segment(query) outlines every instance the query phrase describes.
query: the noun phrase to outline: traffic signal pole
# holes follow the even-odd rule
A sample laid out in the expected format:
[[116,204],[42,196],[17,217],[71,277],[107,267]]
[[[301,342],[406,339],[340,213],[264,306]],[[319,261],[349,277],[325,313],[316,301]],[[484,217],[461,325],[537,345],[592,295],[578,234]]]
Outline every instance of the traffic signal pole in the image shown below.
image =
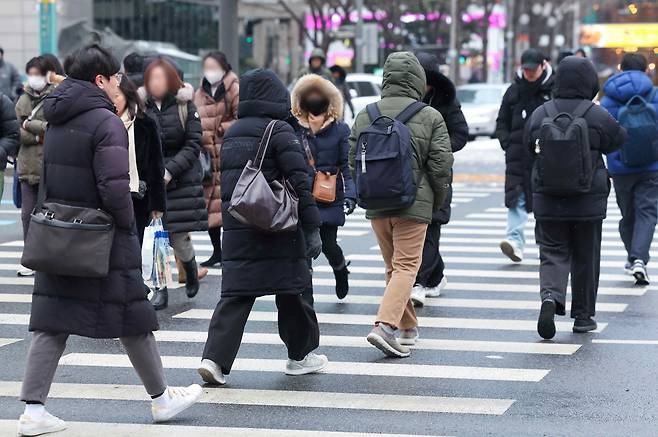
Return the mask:
[[235,71],[239,72],[239,43],[238,20],[238,0],[218,0],[219,4],[219,49],[226,54],[227,58]]

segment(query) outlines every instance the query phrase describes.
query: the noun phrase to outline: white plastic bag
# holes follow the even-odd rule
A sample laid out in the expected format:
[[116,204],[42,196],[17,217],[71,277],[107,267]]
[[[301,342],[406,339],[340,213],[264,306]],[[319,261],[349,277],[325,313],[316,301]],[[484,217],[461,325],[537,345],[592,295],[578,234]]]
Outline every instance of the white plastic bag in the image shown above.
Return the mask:
[[153,287],[157,289],[161,289],[169,286],[172,282],[172,252],[169,241],[168,232],[163,230],[160,230],[155,232],[154,253],[154,260],[152,280]]
[[155,233],[164,230],[162,220],[158,218],[151,221],[148,227],[145,228],[142,246],[142,276],[144,281],[151,281],[153,276],[155,252]]

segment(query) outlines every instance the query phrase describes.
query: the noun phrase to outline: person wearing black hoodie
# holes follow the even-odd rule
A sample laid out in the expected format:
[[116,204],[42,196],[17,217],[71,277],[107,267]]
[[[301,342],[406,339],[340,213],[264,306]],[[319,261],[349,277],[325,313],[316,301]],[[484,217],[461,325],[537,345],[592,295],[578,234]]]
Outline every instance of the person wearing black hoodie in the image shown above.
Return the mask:
[[[599,92],[598,78],[593,65],[589,60],[575,56],[568,56],[559,64],[554,99],[540,107],[532,114],[525,131],[524,143],[529,154],[537,155],[532,181],[534,213],[536,220],[535,234],[540,253],[540,290],[542,302],[538,323],[538,334],[545,339],[553,338],[555,334],[554,315],[565,315],[567,282],[570,274],[572,294],[571,317],[575,319],[573,331],[579,333],[595,330],[598,326],[594,320],[596,299],[599,280],[602,221],[606,216],[610,182],[602,154],[608,154],[619,148],[627,140],[627,133],[605,109],[590,102]],[[582,194],[547,194],[546,186],[556,181],[563,182],[570,179],[569,163],[575,163],[577,158],[561,151],[551,152],[548,148],[567,147],[564,141],[544,141],[545,124],[550,122],[556,125],[581,116],[586,121],[589,139],[590,156],[593,169],[591,187]],[[546,171],[548,164],[539,165],[540,161],[563,155],[564,165],[557,173]]]
[[[423,101],[439,111],[443,117],[450,137],[451,147],[453,153],[463,149],[468,140],[468,126],[461,108],[460,102],[456,98],[456,90],[452,81],[440,72],[438,59],[434,55],[420,52],[416,55],[425,72],[427,79],[427,91]],[[449,222],[451,214],[452,186],[450,186],[447,197],[440,209],[433,214],[433,219],[427,230],[423,251],[422,261],[411,296],[414,305],[423,307],[426,297],[438,297],[442,289],[448,284],[444,274],[445,266],[439,250],[441,227]]]
[[538,50],[528,49],[522,55],[521,60],[522,66],[515,81],[506,91],[497,118],[495,136],[499,139],[501,146],[505,153],[506,168],[505,181],[505,205],[508,209],[507,237],[500,243],[501,251],[514,262],[522,262],[525,243],[524,229],[528,219],[528,213],[532,211],[532,195],[530,187],[530,172],[531,160],[523,141],[524,128],[533,111],[551,98],[554,85],[554,76],[551,66],[545,60],[545,55]]

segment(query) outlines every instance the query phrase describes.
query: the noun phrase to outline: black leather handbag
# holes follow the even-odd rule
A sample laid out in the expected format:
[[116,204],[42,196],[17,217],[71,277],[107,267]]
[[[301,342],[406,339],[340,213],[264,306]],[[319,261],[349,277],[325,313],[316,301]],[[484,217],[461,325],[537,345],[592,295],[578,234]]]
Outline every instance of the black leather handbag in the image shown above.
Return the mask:
[[30,224],[21,261],[22,265],[35,271],[56,275],[92,278],[104,278],[108,276],[110,264],[110,255],[113,243],[114,231],[114,221],[111,215],[100,209],[74,206],[53,202],[44,202],[47,184],[44,165],[37,204],[30,218]]

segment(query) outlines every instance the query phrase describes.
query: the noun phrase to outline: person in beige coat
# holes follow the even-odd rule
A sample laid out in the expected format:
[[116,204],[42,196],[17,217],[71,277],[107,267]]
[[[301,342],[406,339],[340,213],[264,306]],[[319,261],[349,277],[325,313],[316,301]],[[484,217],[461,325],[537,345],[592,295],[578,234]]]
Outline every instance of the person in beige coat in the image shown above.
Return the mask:
[[213,246],[213,253],[209,260],[200,264],[204,267],[213,267],[221,263],[221,228],[222,224],[220,186],[220,164],[219,157],[225,131],[236,121],[239,99],[239,80],[237,76],[232,70],[224,53],[215,51],[207,54],[203,61],[204,76],[200,86],[195,93],[194,102],[197,107],[201,120],[203,130],[202,143],[202,161],[207,160],[210,164],[209,171],[204,171],[204,195],[209,215],[209,228],[208,232]]

